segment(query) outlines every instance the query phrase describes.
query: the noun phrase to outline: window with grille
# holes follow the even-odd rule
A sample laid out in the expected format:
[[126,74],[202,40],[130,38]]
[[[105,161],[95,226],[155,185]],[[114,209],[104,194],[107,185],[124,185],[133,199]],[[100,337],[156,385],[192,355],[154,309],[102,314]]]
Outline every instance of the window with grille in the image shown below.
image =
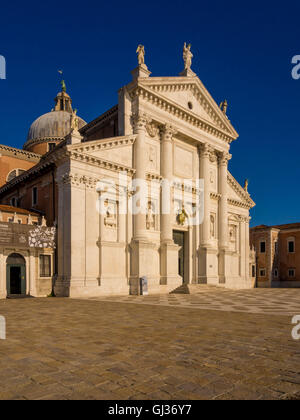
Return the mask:
[[51,275],[51,256],[49,255],[40,255],[40,277],[50,277]]

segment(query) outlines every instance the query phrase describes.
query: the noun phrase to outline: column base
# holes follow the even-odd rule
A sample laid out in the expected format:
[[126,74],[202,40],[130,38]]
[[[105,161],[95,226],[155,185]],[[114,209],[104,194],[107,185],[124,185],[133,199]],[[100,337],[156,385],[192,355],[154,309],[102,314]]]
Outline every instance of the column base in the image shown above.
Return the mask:
[[198,259],[199,263],[198,276],[198,283],[201,284],[216,285],[219,283],[218,268],[218,249],[209,244],[205,246],[201,245],[198,251]]
[[153,243],[148,240],[144,239],[139,239],[135,238],[130,244],[131,250],[131,262],[130,289],[130,294],[136,295],[140,295],[140,277],[147,277],[148,285],[148,289],[149,293],[159,293],[159,257],[158,248],[157,244]]
[[161,271],[160,284],[164,286],[168,285],[169,286],[174,289],[182,285],[183,281],[182,277],[178,273],[179,268],[178,267],[178,254],[180,247],[172,241],[166,241],[162,243],[160,249],[161,267]]
[[230,265],[230,258],[232,254],[233,253],[227,249],[229,248],[224,247],[219,250],[219,258],[218,262],[219,272],[219,283],[223,285],[227,284],[227,276],[229,279],[230,275],[229,267]]

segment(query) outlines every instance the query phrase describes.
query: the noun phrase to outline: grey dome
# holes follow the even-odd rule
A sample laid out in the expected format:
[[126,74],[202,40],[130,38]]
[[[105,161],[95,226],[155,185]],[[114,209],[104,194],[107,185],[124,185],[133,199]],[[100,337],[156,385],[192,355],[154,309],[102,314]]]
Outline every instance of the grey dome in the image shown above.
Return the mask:
[[[33,140],[45,140],[49,139],[58,140],[63,140],[64,137],[70,133],[71,129],[71,114],[66,111],[53,111],[43,115],[34,121],[31,126],[28,133],[27,139],[27,143]],[[83,127],[87,123],[78,116],[79,124],[79,129]]]

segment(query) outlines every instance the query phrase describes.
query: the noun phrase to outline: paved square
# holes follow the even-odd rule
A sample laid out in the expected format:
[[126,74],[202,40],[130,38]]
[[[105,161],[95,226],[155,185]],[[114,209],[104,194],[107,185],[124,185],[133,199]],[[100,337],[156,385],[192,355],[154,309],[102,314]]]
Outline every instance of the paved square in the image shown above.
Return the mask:
[[[269,290],[265,291],[253,291],[260,307],[266,295],[270,295],[268,301],[275,312],[278,306],[290,309],[284,314],[252,313],[254,298],[249,300],[249,292],[227,292],[217,290],[203,293],[203,303],[219,298],[228,302],[235,293],[234,310],[209,310],[199,307],[200,295],[180,296],[149,297],[147,305],[105,300],[78,300],[58,298],[13,300],[0,300],[0,314],[5,316],[7,321],[7,341],[0,340],[0,399],[261,399],[300,398],[300,343],[291,338],[291,316],[287,314],[292,307],[300,303],[300,291]],[[244,300],[248,301],[250,311],[238,312],[237,307],[244,309]],[[146,298],[127,297],[126,301],[139,302]],[[190,300],[190,304],[179,304],[184,299]],[[285,299],[294,301],[289,306]],[[168,301],[167,306],[158,302]],[[191,303],[198,299],[197,306]]]
[[199,285],[192,289],[192,294],[168,294],[144,296],[116,296],[101,298],[91,298],[92,300],[116,302],[129,303],[158,305],[169,306],[191,307],[199,309],[250,313],[259,314],[287,315],[292,316],[296,314],[300,314],[300,289],[262,289],[240,290],[232,290],[203,285]]

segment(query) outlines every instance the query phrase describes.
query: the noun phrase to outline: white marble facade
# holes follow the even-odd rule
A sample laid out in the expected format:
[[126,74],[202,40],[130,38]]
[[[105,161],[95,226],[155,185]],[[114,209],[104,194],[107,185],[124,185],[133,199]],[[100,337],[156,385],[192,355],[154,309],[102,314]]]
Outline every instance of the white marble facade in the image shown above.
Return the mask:
[[[188,68],[177,77],[151,77],[147,67],[140,58],[141,64],[132,72],[133,80],[119,91],[118,112],[118,137],[83,142],[78,132],[70,134],[66,146],[53,154],[57,165],[57,179],[59,190],[58,245],[58,277],[56,281],[56,295],[89,296],[138,293],[139,277],[147,276],[150,293],[171,292],[184,282],[193,284],[204,283],[231,288],[252,288],[254,283],[250,268],[249,225],[249,211],[254,205],[246,189],[242,188],[228,171],[230,145],[238,136],[226,115],[226,110],[219,107],[212,98],[198,77]],[[106,214],[99,214],[96,205],[100,193],[96,184],[103,179],[114,179],[116,190],[120,190],[120,173],[126,174],[129,180],[136,178],[146,180],[152,192],[146,199],[146,213],[135,215],[121,213],[120,208],[131,207],[130,194],[122,198],[113,193],[106,201]],[[184,187],[184,179],[193,180],[204,179],[204,216],[202,224],[190,226],[188,221],[197,199],[198,189]],[[171,215],[161,214],[161,179],[176,180],[172,188]],[[173,242],[173,231],[184,232],[184,277],[179,275],[179,246]],[[175,213],[182,208],[181,198],[183,187],[188,204],[185,210],[188,216],[184,223],[179,223]]]

